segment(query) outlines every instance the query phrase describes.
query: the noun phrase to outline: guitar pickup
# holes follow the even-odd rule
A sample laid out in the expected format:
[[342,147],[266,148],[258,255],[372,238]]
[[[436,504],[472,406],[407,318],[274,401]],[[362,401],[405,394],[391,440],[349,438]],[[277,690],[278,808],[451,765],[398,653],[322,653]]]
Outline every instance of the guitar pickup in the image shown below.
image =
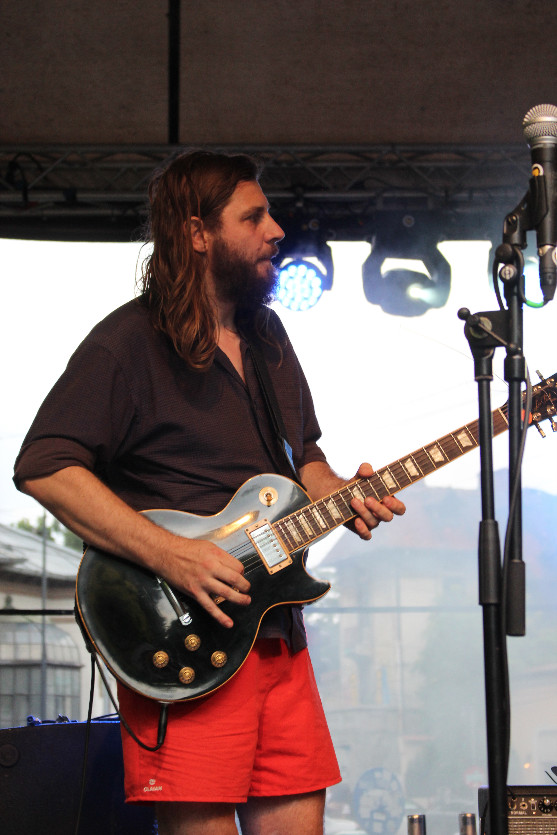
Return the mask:
[[257,523],[246,528],[245,531],[263,562],[269,574],[274,574],[291,564],[292,560],[290,554],[285,548],[282,542],[275,532],[270,522],[266,519],[262,519]]

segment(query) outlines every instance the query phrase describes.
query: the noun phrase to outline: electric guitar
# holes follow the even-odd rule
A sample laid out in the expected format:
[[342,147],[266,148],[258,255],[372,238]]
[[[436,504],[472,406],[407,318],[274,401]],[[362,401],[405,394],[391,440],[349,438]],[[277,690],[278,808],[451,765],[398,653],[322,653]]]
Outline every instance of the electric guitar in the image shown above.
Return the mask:
[[[293,480],[274,474],[262,474],[247,480],[221,512],[204,517],[173,510],[151,510],[143,513],[156,524],[178,535],[212,541],[242,562],[250,585],[251,605],[242,607],[216,600],[235,622],[231,629],[220,626],[194,599],[169,586],[163,579],[128,561],[91,547],[85,552],[78,570],[76,596],[79,615],[92,643],[115,677],[134,691],[161,702],[183,701],[205,695],[226,683],[242,666],[257,636],[262,616],[272,607],[283,604],[308,604],[320,599],[329,589],[331,584],[312,578],[305,569],[306,547],[355,516],[350,500],[372,496],[380,500],[401,490],[479,446],[478,424],[476,420],[388,465],[371,476],[357,480],[314,503]],[[557,374],[533,388],[532,424],[548,418],[556,432]],[[507,405],[492,412],[494,436],[508,429]]]

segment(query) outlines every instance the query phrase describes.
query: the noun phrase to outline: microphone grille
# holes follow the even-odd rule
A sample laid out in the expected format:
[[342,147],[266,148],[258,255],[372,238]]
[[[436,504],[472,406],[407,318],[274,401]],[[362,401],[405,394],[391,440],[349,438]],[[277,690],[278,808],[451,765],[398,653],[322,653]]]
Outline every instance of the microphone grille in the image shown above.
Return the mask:
[[534,107],[529,110],[524,117],[523,122],[523,128],[525,139],[529,142],[536,139],[546,137],[557,137],[557,107],[549,104],[542,104]]

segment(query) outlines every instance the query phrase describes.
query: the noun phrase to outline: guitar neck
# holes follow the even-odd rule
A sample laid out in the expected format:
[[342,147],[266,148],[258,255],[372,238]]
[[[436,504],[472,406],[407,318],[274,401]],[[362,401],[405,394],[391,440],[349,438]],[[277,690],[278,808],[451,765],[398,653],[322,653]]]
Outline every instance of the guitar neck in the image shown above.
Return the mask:
[[[373,475],[359,479],[274,523],[275,530],[290,551],[305,547],[356,516],[350,504],[353,498],[363,499],[370,496],[380,500],[401,490],[460,457],[479,446],[478,423],[477,419],[377,471]],[[507,409],[506,405],[492,412],[493,436],[500,434],[508,429]]]

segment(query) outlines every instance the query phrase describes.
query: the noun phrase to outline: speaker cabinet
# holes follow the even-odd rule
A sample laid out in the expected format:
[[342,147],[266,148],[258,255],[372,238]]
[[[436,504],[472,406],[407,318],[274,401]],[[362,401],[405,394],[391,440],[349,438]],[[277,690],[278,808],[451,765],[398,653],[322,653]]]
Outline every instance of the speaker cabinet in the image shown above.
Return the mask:
[[[85,755],[86,723],[64,722],[0,730],[0,828],[3,835],[74,835],[80,801],[83,760]],[[154,835],[157,831],[153,805],[126,805],[124,801],[122,748],[119,721],[94,721],[91,725],[85,785],[79,835]]]

